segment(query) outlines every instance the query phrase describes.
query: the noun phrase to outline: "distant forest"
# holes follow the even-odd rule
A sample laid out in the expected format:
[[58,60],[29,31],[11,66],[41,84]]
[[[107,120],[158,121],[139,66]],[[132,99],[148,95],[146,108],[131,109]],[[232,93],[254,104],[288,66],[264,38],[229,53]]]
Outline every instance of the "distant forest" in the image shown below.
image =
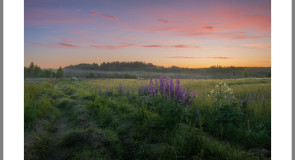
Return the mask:
[[238,78],[248,78],[246,77],[262,78],[271,77],[271,67],[233,67],[235,66],[228,67],[216,66],[212,66],[208,68],[182,68],[174,66],[170,67],[156,66],[151,63],[139,62],[140,61],[132,62],[117,62],[104,62],[99,65],[98,63],[88,64],[82,63],[82,64],[66,66],[66,67],[55,70],[49,69],[42,69],[36,65],[32,62],[29,67],[24,67],[25,78],[58,78],[69,77],[92,78],[123,78],[127,79],[146,78],[158,76],[167,76],[174,77],[179,76],[183,78],[211,79]]
[[[71,65],[64,68],[65,72],[72,70],[87,71],[86,77],[90,78],[95,78],[95,72],[98,72],[96,78],[101,78],[101,72],[118,72],[117,75],[121,72],[132,72],[135,74],[139,72],[147,72],[167,74],[172,73],[176,74],[203,75],[207,76],[201,76],[200,78],[204,77],[209,78],[230,78],[263,77],[271,77],[271,67],[233,67],[235,66],[228,67],[216,66],[212,66],[208,68],[182,68],[174,66],[170,67],[156,66],[151,63],[139,62],[140,61],[132,62],[121,62],[115,61],[117,62],[104,62],[100,64],[95,63],[91,64],[85,64]],[[136,75],[132,76],[133,77],[137,77]],[[102,77],[111,78],[104,76]]]
[[51,69],[42,69],[37,65],[35,65],[32,61],[28,67],[24,67],[24,77],[27,78],[62,78],[64,77],[64,73],[62,68],[60,66],[59,69],[56,70],[58,71],[54,71]]

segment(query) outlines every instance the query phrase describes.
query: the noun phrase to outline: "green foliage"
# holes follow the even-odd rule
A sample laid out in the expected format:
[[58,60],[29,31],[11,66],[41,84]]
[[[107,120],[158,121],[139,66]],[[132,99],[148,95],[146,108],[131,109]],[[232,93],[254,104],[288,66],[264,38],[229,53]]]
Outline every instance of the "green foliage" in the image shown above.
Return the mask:
[[[189,68],[182,68],[174,66],[169,67],[157,66],[153,64],[138,61],[132,62],[122,62],[116,61],[114,62],[104,62],[99,65],[95,63],[93,64],[85,64],[71,65],[64,68],[67,70],[72,70],[67,73],[71,76],[78,76],[75,74],[83,73],[79,76],[85,76],[85,72],[94,71],[98,71],[96,75],[98,79],[99,78],[117,78],[134,79],[138,77],[144,78],[148,78],[157,76],[165,74],[169,74],[170,77],[178,77],[176,76],[191,78],[199,78],[203,79],[212,78],[216,79],[233,78],[243,78],[244,76],[249,77],[247,76],[254,77],[269,77],[268,74],[272,68],[268,67],[236,67],[230,66],[232,67],[213,66],[209,68],[197,68],[193,69]],[[75,70],[80,70],[79,72],[75,72]]]
[[66,147],[72,151],[62,158],[69,159],[77,159],[81,158],[84,159],[87,157],[97,158],[114,159],[122,159],[121,154],[122,156],[122,147],[120,143],[120,141],[116,133],[113,131],[109,129],[88,128],[83,130],[80,129],[71,131],[66,134],[60,143],[61,146]]
[[[67,81],[65,80],[53,82],[25,82],[25,108],[31,106],[25,110],[26,123],[31,121],[35,123],[28,123],[31,128],[36,127],[36,122],[49,116],[52,111],[47,112],[51,107],[62,112],[69,120],[71,130],[61,138],[57,146],[66,149],[62,159],[200,159],[205,160],[216,159],[227,160],[234,159],[267,159],[247,151],[252,148],[263,148],[270,150],[271,143],[270,102],[270,81],[263,79],[226,80],[227,85],[223,84],[221,88],[222,92],[218,92],[220,87],[219,81],[209,80],[185,80],[181,82],[184,90],[188,88],[198,91],[196,98],[190,107],[182,105],[170,99],[160,96],[137,95],[137,87],[148,83],[148,81],[126,80],[108,80]],[[35,152],[41,155],[46,155],[42,148],[51,147],[43,145]],[[42,122],[43,126],[54,124],[54,120]],[[124,95],[116,90],[121,82]],[[255,92],[256,96],[252,96],[254,101],[249,101],[248,94]],[[33,112],[42,108],[47,108],[42,112]],[[26,154],[33,151],[26,146]],[[242,99],[247,99],[247,105],[243,105]],[[214,94],[208,94],[213,88]],[[265,98],[260,98],[263,92]],[[48,145],[53,140],[48,139]],[[226,99],[225,94],[230,96]]]
[[59,67],[56,73],[56,78],[63,78],[64,76],[64,72],[62,68],[60,67]]
[[47,96],[45,92],[51,92],[51,85],[49,84],[29,84],[32,86],[25,86],[25,95],[24,114],[25,130],[30,130],[34,126],[36,122],[40,120],[45,119],[49,121],[53,121],[56,117],[58,113],[57,109],[52,105],[52,100],[51,98]]
[[50,149],[50,144],[51,140],[50,139],[50,135],[47,133],[43,133],[41,134],[37,134],[35,138],[36,140],[31,142],[32,144],[31,146],[27,146],[25,143],[25,153],[24,151],[25,156],[24,158],[25,160],[38,159],[38,160],[45,159],[48,157],[49,152],[48,152]]
[[242,76],[245,78],[249,77],[249,72],[247,70],[243,70],[245,71],[242,71]]
[[24,67],[24,78],[41,78],[39,77],[44,78],[54,78],[55,76],[55,72],[53,72],[50,68],[49,70],[47,69],[42,70],[38,65],[34,65],[34,64],[35,63],[31,62],[29,67]]
[[47,70],[42,70],[40,76],[40,77],[45,78],[54,78],[55,76],[55,72],[53,72],[50,68],[49,70],[45,69]]
[[87,73],[86,73],[85,77],[88,78],[95,78],[95,76],[93,72],[89,72]]

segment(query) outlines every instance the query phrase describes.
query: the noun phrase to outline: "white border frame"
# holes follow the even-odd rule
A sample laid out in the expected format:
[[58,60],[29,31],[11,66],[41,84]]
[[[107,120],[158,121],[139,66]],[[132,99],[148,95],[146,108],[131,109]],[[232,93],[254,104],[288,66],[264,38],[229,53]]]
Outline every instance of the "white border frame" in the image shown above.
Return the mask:
[[291,75],[292,59],[292,47],[291,43],[292,39],[292,28],[291,24],[292,20],[292,4],[291,0],[272,0],[271,9],[271,41],[272,79],[272,94],[271,98],[272,104],[271,113],[272,126],[271,124],[272,134],[271,144],[272,150],[272,159],[277,160],[286,160],[291,159],[292,155],[292,150],[291,152],[292,144],[291,120],[292,118],[292,97],[291,99],[292,91],[292,79]]
[[[10,0],[4,0],[4,114],[4,160],[18,160],[24,158],[24,124],[23,120],[24,116],[23,107],[24,103],[24,81],[23,77],[24,57],[24,1]],[[291,92],[292,94],[291,85],[291,18],[292,4],[291,0],[272,0],[272,9],[271,13],[272,29],[271,47],[272,55],[272,159],[277,160],[285,159],[283,160],[291,159],[291,141],[291,112]]]
[[20,160],[24,158],[24,72],[23,74],[24,68],[24,0],[4,0],[4,14],[3,12],[4,18],[4,33],[4,44],[3,67],[4,71],[3,75],[4,85],[4,101],[3,115],[4,121],[4,135],[3,139],[4,143],[4,160]]

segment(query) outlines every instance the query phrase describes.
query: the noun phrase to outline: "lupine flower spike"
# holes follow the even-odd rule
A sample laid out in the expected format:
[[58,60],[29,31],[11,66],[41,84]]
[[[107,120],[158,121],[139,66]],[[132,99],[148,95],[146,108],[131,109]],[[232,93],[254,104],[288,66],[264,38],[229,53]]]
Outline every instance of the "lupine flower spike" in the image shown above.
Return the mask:
[[170,82],[170,95],[171,101],[174,97],[174,86],[173,79],[171,79]]
[[149,89],[150,95],[151,96],[153,97],[154,95],[154,91],[153,82],[151,78],[150,80],[150,85]]
[[158,93],[158,81],[156,76],[155,81],[155,85],[154,87],[155,95],[159,94]]

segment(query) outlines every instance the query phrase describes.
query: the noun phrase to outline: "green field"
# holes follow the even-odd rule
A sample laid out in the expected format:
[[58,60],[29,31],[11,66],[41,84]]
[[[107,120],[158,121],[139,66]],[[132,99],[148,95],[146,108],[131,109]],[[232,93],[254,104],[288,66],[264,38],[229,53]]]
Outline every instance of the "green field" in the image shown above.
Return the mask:
[[[171,97],[159,93],[152,95],[148,92],[139,92],[138,88],[150,87],[150,80],[118,79],[75,80],[66,79],[50,81],[25,81],[25,159],[75,159],[79,160],[102,159],[185,159],[206,160],[214,159],[235,160],[270,159],[271,141],[271,79],[244,79],[210,80],[180,79],[181,90],[190,90],[185,103],[176,99],[176,94]],[[221,85],[217,86],[221,81]]]

